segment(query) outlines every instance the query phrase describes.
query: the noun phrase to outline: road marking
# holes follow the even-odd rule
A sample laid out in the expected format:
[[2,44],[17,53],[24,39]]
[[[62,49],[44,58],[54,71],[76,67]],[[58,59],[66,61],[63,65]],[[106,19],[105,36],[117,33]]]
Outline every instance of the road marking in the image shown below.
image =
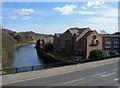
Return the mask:
[[65,84],[69,84],[75,82],[80,81],[86,78],[81,78],[76,80],[75,80],[64,83]]
[[101,77],[106,77],[117,73],[114,72],[113,73],[104,75],[101,75]]
[[[49,75],[40,77],[36,77],[32,78],[28,79],[30,78],[21,80],[16,81],[12,81],[11,83],[11,81],[3,83],[2,84],[2,85],[15,83],[20,82],[22,82],[36,79],[48,77],[59,75],[65,74],[78,71],[89,69],[91,67],[86,67],[88,68],[84,68],[77,70],[71,71],[58,74]],[[92,66],[92,68],[99,67],[104,65],[108,65],[113,63],[109,63],[107,64],[101,64],[96,66]],[[115,61],[114,63],[116,63]],[[55,68],[54,67],[54,69],[55,69]],[[28,73],[28,72],[27,71],[27,73]]]
[[116,68],[118,69],[114,69],[111,71],[118,71],[120,68]]
[[108,72],[102,72],[104,73],[100,73],[95,75],[89,76],[92,77],[93,77],[101,75],[106,73]]
[[116,79],[113,80],[116,81],[120,80],[120,78]]
[[119,69],[114,69],[111,71],[117,71]]

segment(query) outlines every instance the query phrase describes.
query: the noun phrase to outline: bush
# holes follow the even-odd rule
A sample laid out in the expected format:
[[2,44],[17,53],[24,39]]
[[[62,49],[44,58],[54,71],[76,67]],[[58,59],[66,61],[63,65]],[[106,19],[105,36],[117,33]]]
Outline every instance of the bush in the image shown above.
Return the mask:
[[48,51],[46,52],[51,51],[53,50],[53,45],[51,44],[46,44],[45,47],[45,51]]
[[101,58],[110,56],[105,50],[99,49],[94,49],[96,50],[92,50],[90,53],[89,58]]

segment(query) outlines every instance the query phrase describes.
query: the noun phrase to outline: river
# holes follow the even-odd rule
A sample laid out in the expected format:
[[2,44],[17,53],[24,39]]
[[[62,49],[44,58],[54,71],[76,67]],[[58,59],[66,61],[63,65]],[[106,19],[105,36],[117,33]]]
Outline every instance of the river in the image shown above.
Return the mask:
[[31,45],[24,46],[19,48],[15,50],[14,55],[13,64],[12,62],[12,67],[22,67],[29,66],[42,65],[43,63],[42,59],[38,57],[36,49],[34,48],[35,46],[35,44],[31,44]]

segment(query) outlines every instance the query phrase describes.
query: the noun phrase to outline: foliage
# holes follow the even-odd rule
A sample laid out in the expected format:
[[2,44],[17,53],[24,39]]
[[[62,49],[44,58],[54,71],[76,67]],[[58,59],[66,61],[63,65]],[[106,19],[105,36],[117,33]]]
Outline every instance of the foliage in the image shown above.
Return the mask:
[[50,42],[49,44],[46,44],[45,47],[45,51],[48,51],[46,52],[51,51],[53,50],[53,46]]
[[13,57],[13,53],[15,49],[14,42],[15,42],[13,38],[11,36],[4,33],[2,33],[2,66],[7,67],[11,64],[9,63],[11,62]]
[[16,35],[14,38],[18,41],[20,41],[20,35]]
[[90,58],[99,58],[111,56],[104,50],[100,49],[95,49],[91,51],[89,57]]

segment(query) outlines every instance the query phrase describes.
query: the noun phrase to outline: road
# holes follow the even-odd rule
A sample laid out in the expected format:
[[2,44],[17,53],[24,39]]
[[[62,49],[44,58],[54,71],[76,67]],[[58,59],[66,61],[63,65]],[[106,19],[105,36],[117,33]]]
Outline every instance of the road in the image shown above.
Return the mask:
[[119,79],[118,72],[120,69],[118,65],[118,62],[116,63],[117,62],[110,64],[97,67],[93,68],[89,68],[84,70],[76,71],[68,73],[58,75],[47,77],[40,78],[31,80],[13,83],[11,83],[3,85],[4,86],[50,86],[48,87],[52,88],[52,86],[113,86],[118,85],[118,82],[120,78]]

